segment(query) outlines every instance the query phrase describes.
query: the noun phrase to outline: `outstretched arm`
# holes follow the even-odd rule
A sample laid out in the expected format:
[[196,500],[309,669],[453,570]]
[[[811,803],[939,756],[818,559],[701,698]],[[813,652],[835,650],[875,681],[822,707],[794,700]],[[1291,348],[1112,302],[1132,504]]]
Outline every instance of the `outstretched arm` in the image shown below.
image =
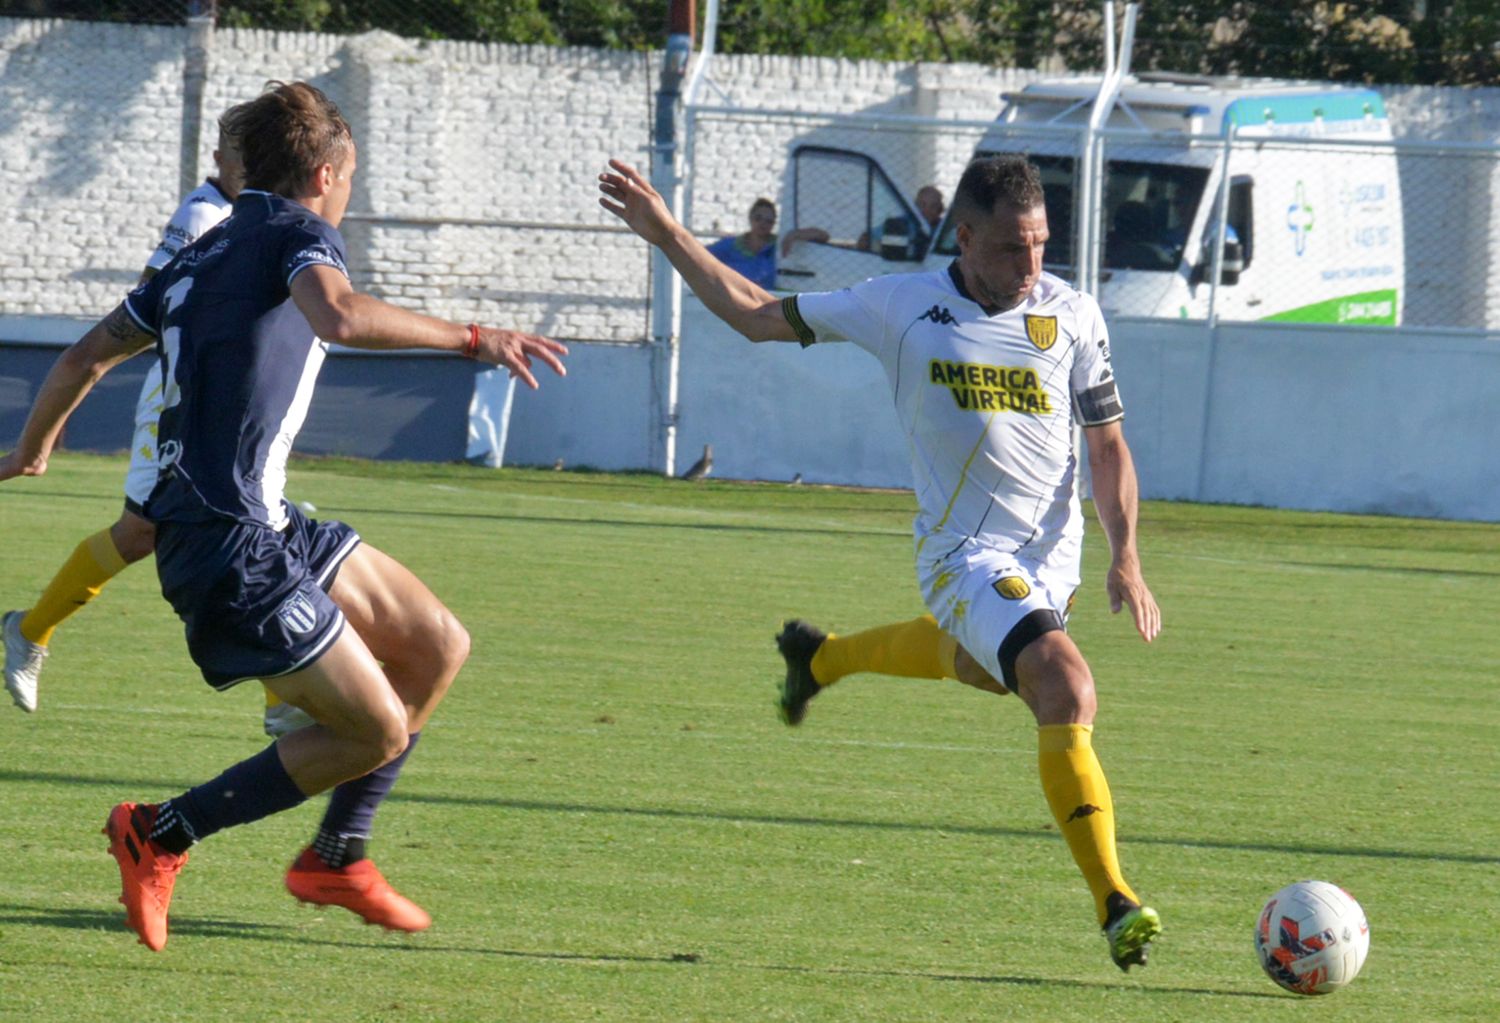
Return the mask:
[[831,237],[826,229],[816,227],[801,227],[789,231],[782,237],[780,251],[783,256],[787,255],[797,244],[803,241],[824,244],[828,243]]
[[22,475],[35,476],[45,473],[50,455],[68,417],[98,380],[114,366],[153,344],[156,338],[140,329],[121,304],[61,354],[49,372],[36,397],[15,449],[0,460],[0,480]]
[[1118,613],[1125,604],[1130,608],[1137,630],[1147,642],[1152,641],[1161,630],[1161,612],[1143,577],[1136,542],[1138,503],[1138,480],[1120,422],[1115,421],[1104,425],[1085,429],[1096,512],[1108,538],[1112,557],[1106,583],[1112,613]]
[[468,327],[420,314],[355,291],[344,274],[328,266],[311,266],[295,276],[290,287],[291,297],[320,339],[356,348],[379,350],[419,348],[467,354],[487,364],[502,367],[534,389],[539,386],[532,372],[534,358],[543,362],[561,377],[567,374],[560,357],[569,354],[565,345],[541,336],[496,328],[478,328],[478,348],[470,352],[471,333]]
[[600,205],[626,223],[636,234],[661,249],[691,289],[713,313],[751,341],[797,341],[797,335],[783,314],[779,299],[719,261],[671,215],[659,193],[631,166],[613,158],[610,163],[613,172],[599,175]]

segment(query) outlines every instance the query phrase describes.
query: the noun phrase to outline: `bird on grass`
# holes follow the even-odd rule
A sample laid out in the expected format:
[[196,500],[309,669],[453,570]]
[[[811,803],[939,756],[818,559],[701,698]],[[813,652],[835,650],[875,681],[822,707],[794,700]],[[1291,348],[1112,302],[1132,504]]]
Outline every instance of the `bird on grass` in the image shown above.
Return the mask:
[[711,473],[713,465],[712,448],[710,444],[705,444],[702,456],[681,475],[683,479],[693,481],[701,480]]

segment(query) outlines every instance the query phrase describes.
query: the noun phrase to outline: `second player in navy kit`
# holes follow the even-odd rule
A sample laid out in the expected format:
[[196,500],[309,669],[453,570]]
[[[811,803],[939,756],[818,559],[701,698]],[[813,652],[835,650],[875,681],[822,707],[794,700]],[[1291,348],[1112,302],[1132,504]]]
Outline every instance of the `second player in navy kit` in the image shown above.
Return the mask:
[[233,127],[243,150],[247,184],[228,220],[204,236],[63,354],[42,386],[15,451],[0,461],[0,478],[41,474],[67,416],[103,372],[158,340],[166,382],[159,441],[161,475],[144,508],[157,527],[157,560],[163,591],[184,621],[191,657],[215,689],[257,677],[283,701],[307,711],[318,724],[292,732],[216,777],[159,803],[120,803],[105,826],[120,871],[128,924],[153,951],[164,947],[172,888],[192,844],[225,827],[252,822],[333,788],[320,833],[286,873],[286,887],[302,901],[341,906],[387,928],[416,931],[431,923],[426,912],[394,891],[363,853],[371,822],[427,720],[467,657],[470,637],[456,618],[408,569],[365,543],[344,523],[309,521],[283,499],[286,460],[307,409],[324,352],[320,338],[354,347],[449,350],[503,367],[534,388],[533,359],[562,374],[563,345],[530,334],[442,322],[353,291],[337,226],[347,208],[357,156],[351,131],[334,104],[309,84],[277,84],[242,108]]

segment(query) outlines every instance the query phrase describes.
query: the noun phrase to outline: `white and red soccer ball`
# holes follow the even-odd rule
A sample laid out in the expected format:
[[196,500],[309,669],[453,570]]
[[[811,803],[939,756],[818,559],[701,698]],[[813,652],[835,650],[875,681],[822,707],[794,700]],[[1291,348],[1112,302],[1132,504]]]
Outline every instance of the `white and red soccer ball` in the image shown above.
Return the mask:
[[1355,980],[1369,950],[1369,928],[1364,912],[1356,900],[1340,887],[1323,881],[1298,881],[1276,892],[1265,904],[1255,928],[1255,948],[1262,967],[1271,979],[1287,990],[1300,995],[1330,994]]

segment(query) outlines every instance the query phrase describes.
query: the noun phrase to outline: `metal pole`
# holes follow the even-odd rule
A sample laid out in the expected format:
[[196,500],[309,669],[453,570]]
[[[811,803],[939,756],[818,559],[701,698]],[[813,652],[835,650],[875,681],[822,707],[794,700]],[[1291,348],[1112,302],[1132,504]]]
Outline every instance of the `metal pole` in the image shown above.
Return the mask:
[[187,33],[183,74],[183,99],[181,119],[180,195],[185,195],[197,187],[200,181],[199,155],[204,113],[204,94],[208,78],[208,66],[215,24],[214,3],[210,0],[188,0],[186,23]]
[[1114,6],[1112,0],[1104,5],[1106,68],[1083,135],[1079,187],[1080,200],[1078,242],[1078,289],[1097,296],[1102,232],[1101,216],[1105,195],[1105,165],[1102,140],[1099,135],[1114,108],[1131,60],[1138,5],[1130,2],[1125,8],[1118,58],[1113,44],[1114,28]]
[[1230,168],[1235,126],[1231,123],[1225,131],[1221,161],[1220,178],[1213,222],[1207,229],[1214,231],[1214,246],[1210,272],[1210,291],[1207,317],[1208,343],[1205,358],[1205,377],[1200,435],[1201,443],[1194,500],[1206,500],[1205,488],[1210,446],[1210,425],[1212,413],[1212,398],[1220,330],[1218,321],[1217,298],[1221,282],[1227,219],[1227,207],[1230,188]]
[[[681,218],[682,180],[679,170],[680,154],[677,137],[677,115],[682,83],[691,54],[696,15],[694,0],[671,0],[668,35],[656,103],[650,182],[663,197],[675,217]],[[665,360],[661,417],[663,460],[663,474],[669,477],[675,475],[675,454],[678,414],[678,381],[680,358],[681,282],[662,251],[652,248],[652,341],[658,378],[662,377],[661,362]]]

